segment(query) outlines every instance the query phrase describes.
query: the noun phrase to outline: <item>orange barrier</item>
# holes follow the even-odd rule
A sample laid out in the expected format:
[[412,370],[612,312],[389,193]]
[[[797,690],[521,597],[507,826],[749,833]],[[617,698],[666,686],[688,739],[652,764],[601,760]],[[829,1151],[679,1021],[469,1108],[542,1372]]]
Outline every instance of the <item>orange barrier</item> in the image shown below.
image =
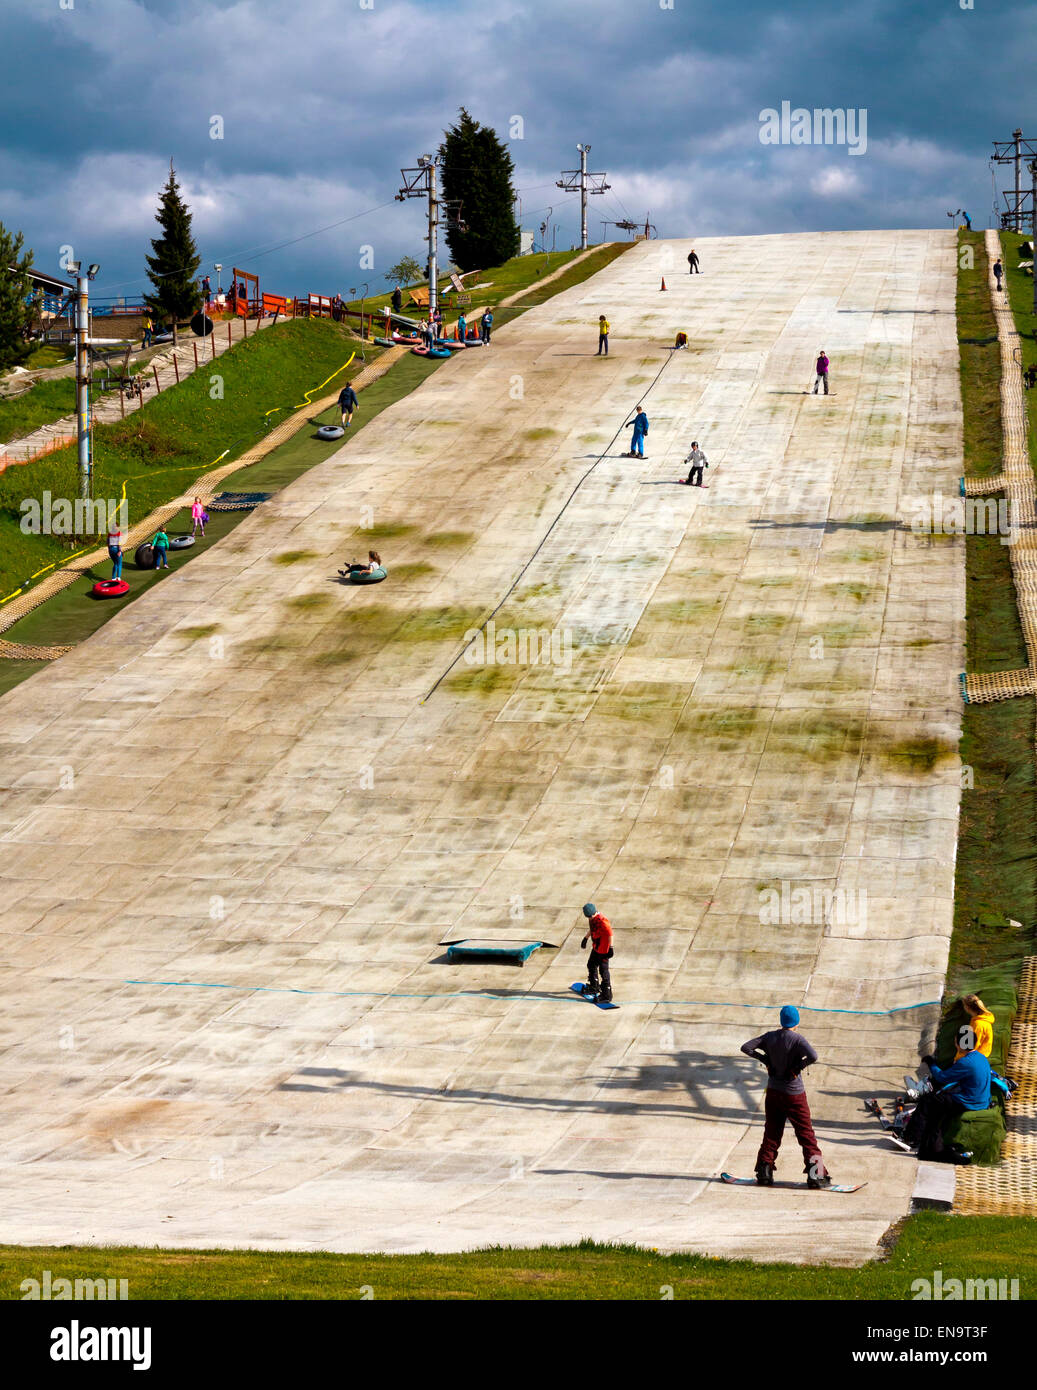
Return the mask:
[[46,445],[33,453],[23,458],[7,457],[2,449],[0,445],[0,473],[5,472],[6,467],[30,463],[76,442],[77,435],[56,437]]
[[287,297],[274,295],[264,292],[261,297],[261,312],[263,317],[276,315],[287,316],[291,302]]

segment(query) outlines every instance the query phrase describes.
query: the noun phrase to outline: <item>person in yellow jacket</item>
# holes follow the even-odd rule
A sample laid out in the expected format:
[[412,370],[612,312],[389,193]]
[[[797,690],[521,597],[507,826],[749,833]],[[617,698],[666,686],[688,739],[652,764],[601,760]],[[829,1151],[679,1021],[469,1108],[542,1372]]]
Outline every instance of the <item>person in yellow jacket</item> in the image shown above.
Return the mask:
[[[957,1062],[966,1052],[974,1050],[989,1059],[993,1040],[994,1015],[988,1011],[980,998],[974,994],[969,994],[962,997],[961,1002],[970,1020],[959,1031],[954,1061]],[[963,1042],[970,1045],[962,1046]]]
[[610,324],[604,314],[599,316],[599,338],[598,351],[597,355],[601,355],[604,349],[604,355],[608,356],[608,337],[610,330]]

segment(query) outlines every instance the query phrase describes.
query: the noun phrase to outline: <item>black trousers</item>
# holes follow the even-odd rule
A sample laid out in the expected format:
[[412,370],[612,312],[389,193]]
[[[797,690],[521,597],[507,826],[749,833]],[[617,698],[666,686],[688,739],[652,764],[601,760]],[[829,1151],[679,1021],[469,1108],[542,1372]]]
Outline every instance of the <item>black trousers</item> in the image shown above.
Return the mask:
[[966,1107],[946,1093],[939,1092],[922,1096],[904,1131],[905,1140],[918,1148],[919,1159],[941,1159],[945,1152],[943,1133],[944,1127],[951,1119],[964,1112]]
[[704,475],[704,465],[700,465],[696,464],[691,467],[687,480],[688,484],[702,486]]
[[592,949],[589,956],[588,965],[588,990],[592,993],[598,993],[611,1000],[612,990],[608,956],[603,955]]

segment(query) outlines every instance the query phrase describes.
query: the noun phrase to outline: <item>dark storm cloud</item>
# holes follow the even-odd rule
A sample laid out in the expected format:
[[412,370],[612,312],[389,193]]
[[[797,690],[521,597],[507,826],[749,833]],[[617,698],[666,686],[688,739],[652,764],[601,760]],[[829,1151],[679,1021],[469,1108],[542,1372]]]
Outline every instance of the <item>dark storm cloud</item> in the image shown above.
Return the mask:
[[[537,226],[551,206],[561,246],[579,234],[576,201],[552,186],[560,168],[575,168],[577,139],[592,142],[591,167],[608,169],[612,190],[589,208],[592,237],[605,217],[650,215],[662,235],[876,226],[947,225],[944,212],[965,204],[980,224],[990,207],[989,142],[1028,122],[1024,102],[1037,18],[1025,5],[962,9],[957,1],[780,4],[652,0],[373,0],[367,9],[357,0],[244,0],[232,4],[80,0],[64,11],[57,0],[5,0],[4,49],[15,56],[3,94],[4,136],[0,165],[0,219],[25,231],[43,268],[53,267],[60,246],[70,242],[103,263],[105,285],[139,286],[158,191],[172,155],[194,213],[203,259],[229,261],[393,200],[401,166],[436,146],[462,104],[506,137],[512,116],[522,117],[524,138],[511,143],[525,226]],[[286,291],[347,289],[365,279],[381,285],[380,271],[401,253],[423,254],[420,206],[394,203],[381,211],[256,259],[265,280]],[[802,107],[868,108],[867,152],[856,159],[841,147],[764,147],[759,140],[759,111],[786,101]],[[361,247],[374,246],[376,271],[360,273]],[[210,139],[217,116],[225,138]]]

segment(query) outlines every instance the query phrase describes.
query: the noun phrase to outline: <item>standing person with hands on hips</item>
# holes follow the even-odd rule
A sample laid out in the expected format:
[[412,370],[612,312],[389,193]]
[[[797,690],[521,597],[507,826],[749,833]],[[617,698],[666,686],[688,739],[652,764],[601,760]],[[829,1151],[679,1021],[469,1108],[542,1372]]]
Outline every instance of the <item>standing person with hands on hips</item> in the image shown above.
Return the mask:
[[790,1120],[803,1153],[808,1187],[814,1189],[829,1187],[832,1183],[813,1129],[811,1115],[801,1074],[804,1069],[818,1060],[818,1054],[805,1038],[795,1030],[800,1020],[799,1009],[787,1004],[780,1011],[780,1028],[763,1034],[744,1043],[740,1052],[763,1063],[767,1067],[768,1079],[765,1095],[765,1131],[756,1162],[756,1182],[762,1186],[773,1186],[774,1170],[786,1122]]

